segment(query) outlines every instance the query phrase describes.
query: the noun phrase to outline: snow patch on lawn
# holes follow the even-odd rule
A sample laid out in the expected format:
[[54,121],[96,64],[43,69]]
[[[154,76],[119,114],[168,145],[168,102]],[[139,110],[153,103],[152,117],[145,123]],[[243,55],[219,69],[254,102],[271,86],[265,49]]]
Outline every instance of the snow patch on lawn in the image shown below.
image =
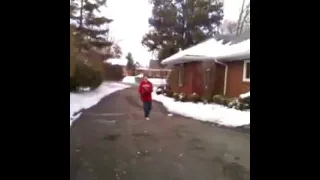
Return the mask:
[[137,77],[133,76],[127,76],[123,78],[122,81],[124,83],[132,84],[136,84],[136,80],[134,79]]
[[161,86],[166,84],[166,79],[156,78],[148,78],[149,81],[155,86]]
[[166,107],[168,111],[174,113],[187,117],[203,121],[213,122],[218,124],[227,126],[236,127],[250,124],[250,112],[246,111],[242,111],[225,107],[217,104],[209,104],[186,102],[177,102],[172,98],[167,97],[163,95],[158,95],[154,93],[152,94],[153,100],[160,102]]
[[96,89],[92,91],[81,93],[70,93],[70,128],[72,124],[81,114],[81,110],[89,108],[93,106],[99,102],[102,98],[114,92],[130,87],[130,86],[115,82],[104,82]]
[[[122,81],[123,83],[134,84],[138,84],[138,82],[136,82],[136,79],[140,79],[144,76],[141,74],[140,74],[136,76],[128,76],[124,77]],[[156,78],[148,78],[148,79],[155,87],[163,85],[167,84],[166,83],[166,79]]]

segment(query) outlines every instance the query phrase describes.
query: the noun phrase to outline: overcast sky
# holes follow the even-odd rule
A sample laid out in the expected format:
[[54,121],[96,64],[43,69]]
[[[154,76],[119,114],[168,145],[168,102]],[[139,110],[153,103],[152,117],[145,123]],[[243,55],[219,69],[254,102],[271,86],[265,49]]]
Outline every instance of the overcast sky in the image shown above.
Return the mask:
[[[141,40],[143,36],[149,29],[148,19],[151,15],[152,6],[148,4],[148,0],[107,0],[107,4],[108,8],[101,13],[114,20],[110,25],[110,35],[118,40],[123,52],[123,58],[129,52],[131,52],[135,61],[137,61],[143,65],[148,65],[150,59],[152,59],[152,54],[147,51],[147,48],[143,47],[141,43]],[[242,0],[224,0],[224,19],[236,21],[239,15],[242,3]]]

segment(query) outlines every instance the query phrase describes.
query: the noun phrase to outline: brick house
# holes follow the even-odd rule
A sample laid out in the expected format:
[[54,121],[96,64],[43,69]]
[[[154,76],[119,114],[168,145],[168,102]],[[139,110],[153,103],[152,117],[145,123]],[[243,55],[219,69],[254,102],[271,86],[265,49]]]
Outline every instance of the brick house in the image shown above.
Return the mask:
[[190,94],[195,93],[199,94],[201,96],[209,96],[211,97],[216,94],[222,94],[231,97],[236,97],[243,93],[250,91],[250,31],[248,31],[239,36],[217,36],[204,42],[176,54],[162,61],[162,63],[172,68],[172,71],[169,77],[169,84],[174,92]]

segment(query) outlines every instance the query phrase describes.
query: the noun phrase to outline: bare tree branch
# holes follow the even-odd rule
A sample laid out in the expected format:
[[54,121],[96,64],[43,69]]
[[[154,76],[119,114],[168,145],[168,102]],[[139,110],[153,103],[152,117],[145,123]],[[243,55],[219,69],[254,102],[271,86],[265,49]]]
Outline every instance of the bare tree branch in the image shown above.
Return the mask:
[[250,19],[247,17],[250,17],[250,1],[249,3],[246,7],[244,12],[242,13],[245,13],[240,26],[239,30],[239,34],[242,34],[244,29],[244,25],[250,23]]
[[238,26],[237,24],[237,30],[236,34],[239,35],[240,31],[240,25],[242,21],[242,17],[244,9],[245,1],[246,0],[243,0],[241,10],[239,15],[238,24],[237,22]]
[[239,17],[237,25],[237,29],[236,34],[239,35],[242,33],[243,33],[245,23],[246,24],[250,24],[250,0],[249,2],[245,7],[245,0],[243,0],[241,11],[239,15]]

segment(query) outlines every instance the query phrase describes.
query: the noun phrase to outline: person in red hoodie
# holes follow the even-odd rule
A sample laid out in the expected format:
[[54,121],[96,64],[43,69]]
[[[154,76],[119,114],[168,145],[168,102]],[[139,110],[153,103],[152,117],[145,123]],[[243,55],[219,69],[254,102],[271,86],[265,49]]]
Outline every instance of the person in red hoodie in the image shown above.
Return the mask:
[[151,94],[153,91],[153,85],[148,79],[147,75],[144,75],[139,87],[139,91],[141,98],[141,99],[143,103],[144,113],[146,120],[150,120],[149,118],[150,112],[152,108],[152,98]]

